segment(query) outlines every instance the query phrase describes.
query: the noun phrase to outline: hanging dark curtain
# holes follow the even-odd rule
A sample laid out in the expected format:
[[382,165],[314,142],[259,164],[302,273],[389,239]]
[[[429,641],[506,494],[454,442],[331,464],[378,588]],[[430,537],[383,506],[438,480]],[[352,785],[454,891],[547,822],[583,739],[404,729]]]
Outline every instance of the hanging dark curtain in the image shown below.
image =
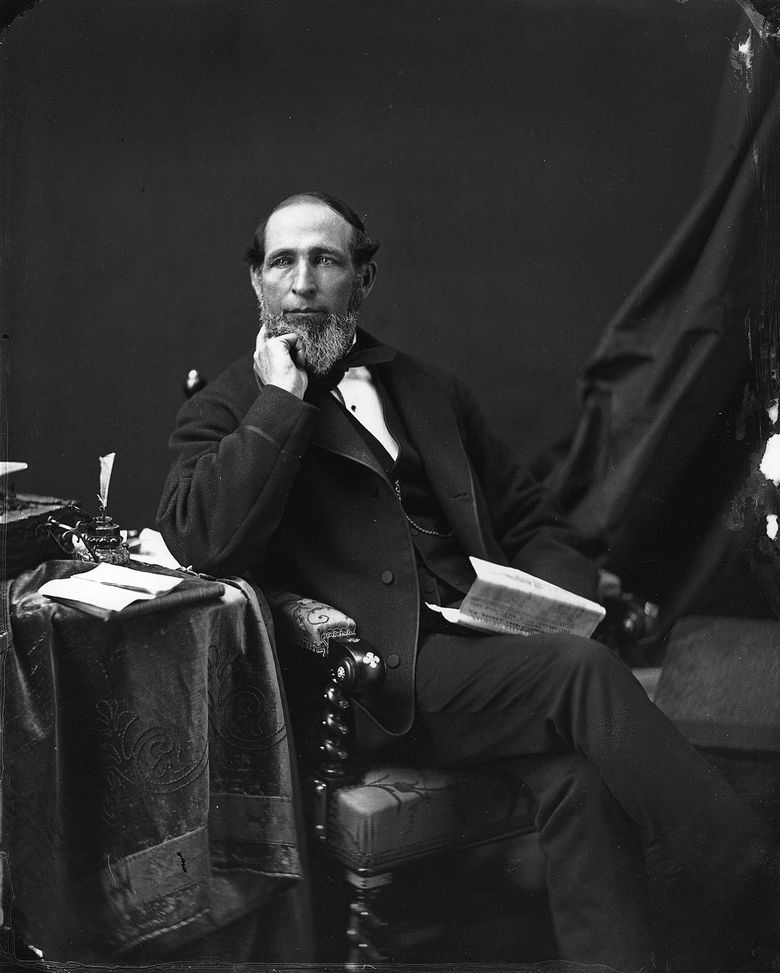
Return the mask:
[[742,3],[745,16],[733,42],[705,187],[675,235],[611,321],[583,376],[581,418],[567,455],[553,468],[548,480],[562,501],[591,554],[622,576],[624,584],[661,603],[668,618],[715,594],[719,576],[739,615],[767,611],[767,599],[743,570],[748,562],[755,570],[754,535],[763,525],[764,504],[773,502],[757,469],[772,423],[767,410],[778,395],[777,356],[778,315],[777,284],[780,208],[778,204],[778,135],[780,112],[777,28]]

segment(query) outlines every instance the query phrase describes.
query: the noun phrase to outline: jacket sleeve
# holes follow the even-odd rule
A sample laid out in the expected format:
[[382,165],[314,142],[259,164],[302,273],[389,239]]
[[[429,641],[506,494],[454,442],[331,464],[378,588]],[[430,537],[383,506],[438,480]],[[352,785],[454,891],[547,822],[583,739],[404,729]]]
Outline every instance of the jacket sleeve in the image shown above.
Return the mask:
[[268,541],[279,522],[319,410],[282,389],[272,386],[258,388],[253,373],[233,367],[183,405],[169,445],[176,455],[164,488],[158,512],[158,525],[164,539],[180,563],[211,574],[243,573],[263,559]]
[[489,511],[494,535],[510,564],[515,567],[588,598],[595,599],[599,574],[597,566],[576,548],[577,538],[555,501],[501,440],[495,436],[470,392],[455,379],[454,392],[466,448]]

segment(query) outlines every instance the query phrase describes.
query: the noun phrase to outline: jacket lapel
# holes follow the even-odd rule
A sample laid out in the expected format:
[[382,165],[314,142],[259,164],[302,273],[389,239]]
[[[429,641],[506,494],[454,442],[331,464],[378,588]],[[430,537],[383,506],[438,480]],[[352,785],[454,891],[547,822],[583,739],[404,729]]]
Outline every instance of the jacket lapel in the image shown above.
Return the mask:
[[[489,556],[477,512],[476,495],[471,469],[451,402],[432,380],[430,373],[403,354],[397,353],[392,359],[373,366],[388,389],[425,466],[431,485],[464,552],[482,557]],[[332,395],[328,394],[320,404],[321,413],[311,441],[316,446],[366,466],[386,480],[387,475],[371,450],[356,430]],[[367,346],[377,345],[376,339],[362,331],[361,340]]]
[[386,473],[371,450],[355,429],[333,396],[328,392],[319,404],[320,414],[311,442],[317,446],[368,467],[387,480]]

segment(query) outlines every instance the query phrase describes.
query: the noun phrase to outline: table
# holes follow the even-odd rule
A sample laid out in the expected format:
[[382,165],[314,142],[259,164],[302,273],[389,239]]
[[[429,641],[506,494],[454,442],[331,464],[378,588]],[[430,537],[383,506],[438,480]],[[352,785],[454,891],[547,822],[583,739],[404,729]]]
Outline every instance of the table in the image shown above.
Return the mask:
[[4,594],[7,631],[0,659],[5,690],[2,845],[6,858],[6,904],[13,897],[11,920],[26,944],[40,949],[46,960],[115,961],[138,954],[176,956],[176,950],[255,911],[261,927],[264,905],[288,896],[282,935],[291,959],[307,960],[306,888],[296,777],[267,610],[247,583],[233,578],[218,585],[192,576],[170,595],[134,606],[106,621],[57,605],[36,592],[43,582],[89,569],[93,565],[72,561],[50,561],[11,580]]

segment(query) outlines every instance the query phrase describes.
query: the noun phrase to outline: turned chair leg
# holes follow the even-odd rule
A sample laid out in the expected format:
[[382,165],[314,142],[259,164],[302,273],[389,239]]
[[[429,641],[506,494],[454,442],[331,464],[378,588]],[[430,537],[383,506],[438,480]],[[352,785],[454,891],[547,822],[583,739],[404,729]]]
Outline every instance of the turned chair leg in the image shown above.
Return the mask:
[[345,876],[352,889],[347,936],[349,950],[348,955],[347,970],[362,970],[366,963],[387,962],[391,960],[384,950],[382,940],[387,923],[377,915],[377,901],[383,888],[392,882],[392,874],[388,872],[367,878],[360,876],[348,869]]

